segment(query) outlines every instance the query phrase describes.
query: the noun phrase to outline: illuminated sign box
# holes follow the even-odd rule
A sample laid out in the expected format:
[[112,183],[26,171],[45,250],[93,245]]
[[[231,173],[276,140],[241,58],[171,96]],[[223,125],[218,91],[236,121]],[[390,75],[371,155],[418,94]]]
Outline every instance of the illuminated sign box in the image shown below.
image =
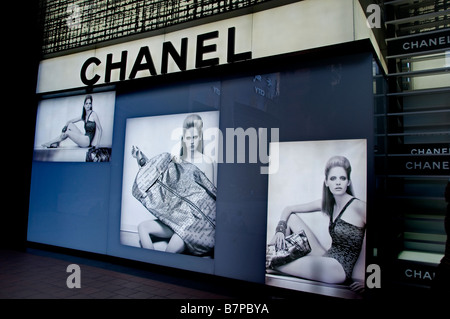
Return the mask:
[[75,2],[66,0],[47,0],[45,9],[43,50],[45,54],[49,54],[88,45],[94,45],[104,41],[115,40],[128,36],[139,35],[145,32],[158,30],[187,22],[192,22],[225,13],[233,13],[250,7],[259,10],[263,7],[271,7],[293,2],[292,0],[275,1],[271,0],[253,0],[201,1],[183,0],[179,1],[149,0],[130,1],[124,0],[117,0],[113,2],[103,1],[79,0]]
[[410,54],[421,52],[444,50],[450,48],[450,30],[445,30],[441,31],[429,32],[424,35],[420,34],[416,35],[401,37],[395,39],[389,40],[389,55],[392,56]]
[[395,175],[409,175],[448,176],[450,173],[450,148],[448,143],[442,143],[438,144],[407,144],[398,146],[395,150],[392,150],[391,154],[388,158],[388,173]]
[[350,0],[333,1],[335,0],[309,1],[305,0],[280,7],[215,22],[178,31],[156,35],[147,38],[54,58],[44,60],[40,63],[37,93],[41,93],[108,83],[183,71],[278,55],[364,39],[371,38],[371,31],[366,24],[364,12],[357,2]]

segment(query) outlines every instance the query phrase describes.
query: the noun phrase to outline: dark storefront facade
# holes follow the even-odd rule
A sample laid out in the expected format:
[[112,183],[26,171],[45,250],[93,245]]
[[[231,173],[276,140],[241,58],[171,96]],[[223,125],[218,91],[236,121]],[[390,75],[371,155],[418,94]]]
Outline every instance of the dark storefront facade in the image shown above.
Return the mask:
[[82,1],[42,0],[41,11],[43,41],[36,86],[35,127],[27,229],[27,243],[63,248],[200,273],[289,290],[348,299],[373,299],[400,289],[428,292],[445,249],[444,217],[447,209],[443,193],[449,179],[450,128],[449,25],[448,1],[356,1],[352,0],[254,1]]

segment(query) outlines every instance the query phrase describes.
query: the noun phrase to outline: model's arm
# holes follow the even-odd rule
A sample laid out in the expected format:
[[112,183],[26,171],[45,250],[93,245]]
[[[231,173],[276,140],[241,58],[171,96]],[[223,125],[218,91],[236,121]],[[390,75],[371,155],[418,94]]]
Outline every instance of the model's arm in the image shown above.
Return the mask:
[[277,250],[286,248],[285,238],[286,234],[287,226],[288,228],[287,222],[289,218],[292,213],[306,213],[313,212],[321,210],[321,199],[303,204],[297,205],[288,206],[285,208],[283,210],[280,217],[280,220],[276,228],[274,239],[275,245]]
[[138,147],[133,145],[132,147],[132,151],[131,152],[133,157],[136,158],[137,163],[139,167],[141,167],[145,165],[148,161],[148,159],[145,155]]
[[321,199],[310,202],[304,204],[287,206],[288,207],[284,208],[282,212],[280,217],[280,221],[285,221],[286,223],[289,217],[292,213],[305,213],[319,211],[321,210]]
[[72,119],[68,121],[67,120],[66,126],[67,126],[71,123],[75,123],[83,120],[82,119],[81,117],[77,117]]

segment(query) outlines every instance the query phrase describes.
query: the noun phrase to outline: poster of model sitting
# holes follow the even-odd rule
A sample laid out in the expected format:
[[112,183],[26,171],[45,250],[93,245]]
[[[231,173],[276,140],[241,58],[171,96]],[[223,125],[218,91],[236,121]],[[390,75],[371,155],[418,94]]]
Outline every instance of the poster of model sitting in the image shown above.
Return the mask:
[[367,160],[366,139],[296,142],[270,143],[271,156],[279,156],[279,165],[277,173],[269,175],[268,202],[268,218],[266,264],[266,283],[274,286],[347,298],[359,298],[364,288],[365,258]]
[[39,104],[37,114],[34,151],[34,160],[39,161],[74,162],[110,162],[111,153],[115,100],[115,92],[103,92],[99,93],[55,98],[42,100]]
[[155,250],[199,256],[213,257],[215,238],[216,208],[217,163],[219,147],[219,111],[135,118],[127,119],[124,153],[122,199],[120,235],[121,244]]

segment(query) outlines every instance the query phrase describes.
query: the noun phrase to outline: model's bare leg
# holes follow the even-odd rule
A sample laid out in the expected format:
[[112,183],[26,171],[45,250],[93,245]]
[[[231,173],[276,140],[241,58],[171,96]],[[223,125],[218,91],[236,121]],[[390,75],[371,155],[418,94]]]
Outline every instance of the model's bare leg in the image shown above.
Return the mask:
[[175,233],[174,233],[170,240],[166,249],[166,252],[180,253],[184,251],[185,247],[185,244],[182,238]]
[[299,214],[291,214],[287,222],[288,227],[287,228],[287,232],[286,236],[287,236],[293,233],[298,233],[302,230],[304,230],[310,244],[311,248],[311,253],[308,255],[317,255],[321,256],[327,251],[322,245],[306,223],[302,220]]
[[42,147],[49,148],[55,148],[59,147],[60,143],[68,137],[65,133],[62,133],[61,135],[54,139],[46,143],[42,144]]
[[75,124],[71,123],[67,126],[67,129],[65,133],[67,136],[69,138],[76,144],[81,147],[88,147],[90,143],[89,138],[89,137],[82,133]]
[[346,278],[345,272],[341,264],[333,258],[321,256],[308,255],[281,266],[277,267],[276,269],[281,272],[289,275],[312,280],[324,282],[332,284],[339,284],[344,282]]
[[142,222],[138,225],[138,232],[141,244],[143,248],[150,249],[155,249],[152,241],[150,235],[153,235],[162,238],[171,238],[174,234],[172,230],[168,227],[162,223],[157,220],[150,220]]

